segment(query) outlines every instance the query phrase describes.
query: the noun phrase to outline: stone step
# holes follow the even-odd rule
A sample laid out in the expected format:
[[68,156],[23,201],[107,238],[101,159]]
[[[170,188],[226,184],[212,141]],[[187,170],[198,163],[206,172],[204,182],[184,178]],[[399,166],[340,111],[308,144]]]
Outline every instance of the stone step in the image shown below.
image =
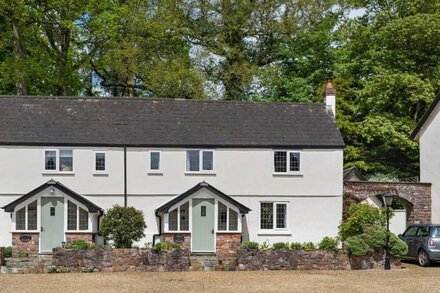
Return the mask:
[[215,255],[191,255],[190,260],[190,266],[189,270],[192,271],[237,271],[237,258],[231,258],[219,260]]

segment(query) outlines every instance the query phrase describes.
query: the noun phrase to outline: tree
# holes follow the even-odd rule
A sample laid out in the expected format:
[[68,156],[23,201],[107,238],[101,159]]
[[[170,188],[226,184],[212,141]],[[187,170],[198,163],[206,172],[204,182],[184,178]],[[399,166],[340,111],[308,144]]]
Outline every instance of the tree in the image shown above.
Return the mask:
[[101,223],[100,232],[103,235],[114,241],[115,248],[131,248],[134,241],[138,241],[145,236],[144,231],[147,226],[145,224],[143,212],[132,207],[123,207],[115,205],[104,214],[104,217]]

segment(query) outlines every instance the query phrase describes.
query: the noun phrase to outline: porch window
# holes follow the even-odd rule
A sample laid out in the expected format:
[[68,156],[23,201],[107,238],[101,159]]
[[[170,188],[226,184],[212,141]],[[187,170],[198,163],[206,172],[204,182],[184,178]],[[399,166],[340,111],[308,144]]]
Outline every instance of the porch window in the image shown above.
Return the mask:
[[47,171],[51,171],[72,172],[73,170],[73,150],[62,149],[60,150],[45,150],[45,170]]
[[37,230],[37,202],[36,200],[18,210],[15,215],[16,219],[16,230]]
[[227,206],[219,201],[218,204],[218,228],[217,226],[218,231],[238,231],[238,213],[232,209],[227,207]]
[[269,230],[278,229],[287,229],[287,203],[267,202],[260,202],[260,229],[265,230]]
[[297,173],[301,171],[301,152],[297,151],[274,151],[274,172],[277,173]]
[[37,230],[37,202],[35,199],[35,201],[28,205],[27,227],[27,230]]
[[187,164],[186,169],[189,173],[190,172],[213,171],[214,158],[214,154],[212,150],[187,150]]
[[82,208],[70,201],[68,201],[68,211],[67,226],[67,230],[88,230],[89,226],[88,221],[88,211]]
[[25,223],[26,225],[26,207],[24,207],[22,208],[16,212],[16,230],[26,230]]
[[168,230],[171,231],[189,231],[189,202],[187,202],[169,212],[168,217]]

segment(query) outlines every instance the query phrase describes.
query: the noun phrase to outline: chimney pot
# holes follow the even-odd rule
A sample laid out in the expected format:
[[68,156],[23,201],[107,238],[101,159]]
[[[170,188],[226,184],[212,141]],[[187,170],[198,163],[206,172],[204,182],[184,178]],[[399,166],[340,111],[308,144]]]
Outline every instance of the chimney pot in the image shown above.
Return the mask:
[[336,90],[333,85],[333,82],[331,78],[330,77],[327,81],[326,85],[325,94],[325,103],[327,108],[332,111],[332,112],[335,118],[336,116]]

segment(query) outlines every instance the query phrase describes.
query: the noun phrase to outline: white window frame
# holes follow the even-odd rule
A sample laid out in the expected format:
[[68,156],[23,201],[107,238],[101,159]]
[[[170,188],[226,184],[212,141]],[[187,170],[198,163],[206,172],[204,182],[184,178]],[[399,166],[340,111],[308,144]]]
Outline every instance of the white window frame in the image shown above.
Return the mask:
[[[162,151],[160,150],[150,150],[148,153],[148,173],[159,173],[159,174],[163,173],[162,168]],[[152,153],[159,153],[159,169],[151,169],[151,157]]]
[[[84,205],[73,199],[68,197],[64,197],[65,199],[65,210],[64,208],[65,216],[65,233],[79,232],[80,233],[90,232],[92,231],[92,227],[91,214],[88,209]],[[69,201],[76,205],[77,209],[76,216],[76,230],[69,230],[68,227],[68,201]],[[84,230],[79,230],[79,208],[81,208],[87,212],[88,216],[88,229]]]
[[[262,231],[266,232],[271,231],[279,231],[283,232],[288,231],[289,227],[289,217],[288,219],[289,211],[289,202],[287,201],[260,201],[259,204],[259,216],[258,220],[259,230]],[[273,222],[272,229],[262,229],[261,226],[261,204],[263,203],[272,203],[273,205],[273,218],[272,216]],[[286,205],[286,209],[285,216],[286,227],[284,228],[278,228],[276,227],[277,219],[277,214],[276,212],[278,204],[282,204]]]
[[[186,161],[185,169],[185,173],[190,174],[214,174],[215,172],[215,153],[213,149],[187,149],[185,152],[185,163]],[[199,153],[199,170],[197,171],[191,171],[187,169],[189,169],[188,162],[188,152],[190,151],[198,151]],[[212,170],[207,170],[203,169],[203,153],[206,152],[211,152],[212,154]]]
[[[191,223],[192,215],[191,201],[188,200],[178,204],[169,209],[169,211],[166,215],[166,219],[165,232],[174,233],[180,233],[184,232],[186,233],[191,232],[192,227]],[[181,230],[180,227],[180,207],[188,202],[188,230]],[[169,227],[169,212],[170,212],[176,209],[177,207],[177,230],[170,230]]]
[[[43,152],[43,173],[50,174],[55,174],[53,173],[62,174],[74,174],[74,165],[75,167],[74,160],[74,149],[72,148],[60,148],[56,149],[44,149]],[[60,171],[60,150],[71,150],[72,152],[72,171]],[[46,152],[48,152],[49,151],[53,151],[55,152],[56,160],[56,169],[54,170],[50,170],[46,169]]]
[[[18,205],[14,209],[12,221],[13,223],[12,232],[32,232],[32,233],[36,232],[40,232],[40,203],[40,198],[35,199],[33,197]],[[35,230],[29,230],[28,227],[28,207],[32,202],[37,201],[37,229]],[[17,229],[17,222],[16,215],[17,211],[22,210],[20,209],[25,208],[25,229]]]
[[[240,224],[240,211],[236,208],[232,206],[231,206],[226,202],[222,202],[224,201],[217,200],[216,209],[216,219],[215,221],[216,225],[216,229],[217,233],[241,233]],[[227,207],[226,224],[226,230],[220,230],[218,229],[219,223],[218,213],[219,209],[219,203],[221,203]],[[234,210],[237,214],[237,229],[235,230],[230,230],[229,225],[229,219],[230,209]]]
[[[107,174],[108,172],[108,166],[107,161],[108,163],[107,157],[108,159],[107,152],[108,151],[106,151],[97,150],[93,152],[93,173],[96,174]],[[96,170],[96,155],[99,154],[104,154],[105,162],[105,169],[103,170]]]
[[[273,174],[278,175],[301,175],[303,171],[302,164],[303,166],[303,160],[302,151],[300,150],[286,150],[280,149],[278,150],[273,150],[272,161]],[[286,152],[286,172],[279,172],[275,171],[275,153],[277,152]],[[295,153],[299,154],[300,161],[299,164],[299,171],[290,171],[290,155],[291,153]]]

